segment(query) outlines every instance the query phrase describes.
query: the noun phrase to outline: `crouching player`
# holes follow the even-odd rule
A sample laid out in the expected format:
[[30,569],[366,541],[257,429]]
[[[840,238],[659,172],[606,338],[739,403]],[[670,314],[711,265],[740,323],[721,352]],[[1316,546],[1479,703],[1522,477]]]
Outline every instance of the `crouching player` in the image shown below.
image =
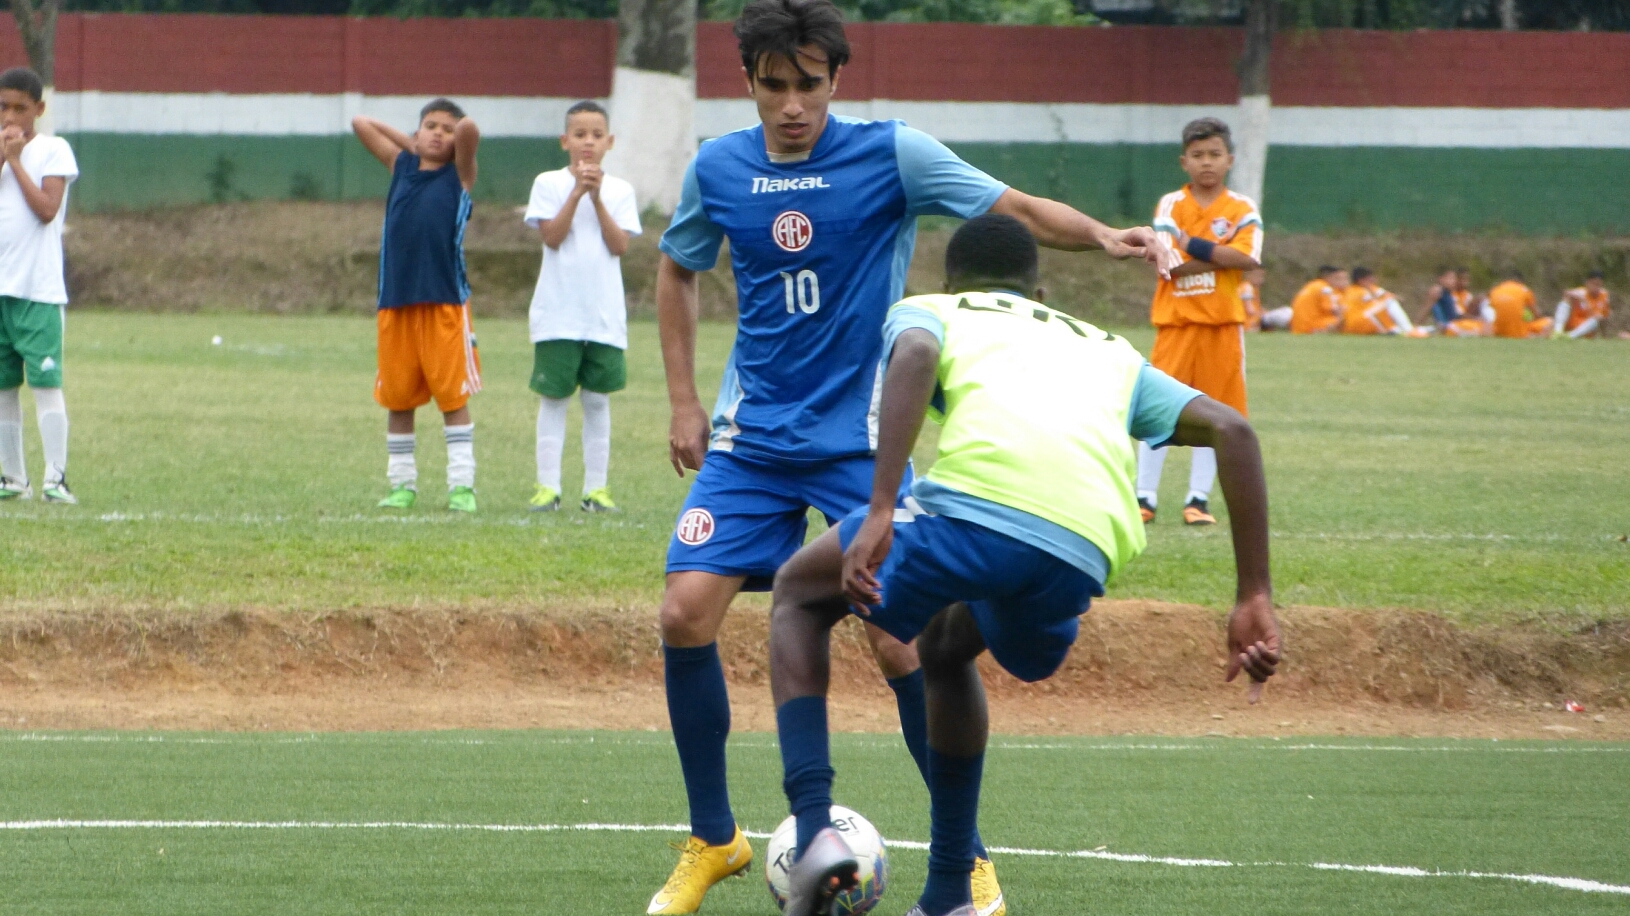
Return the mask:
[[[878,451],[870,504],[795,554],[776,577],[770,641],[771,673],[787,793],[796,820],[799,857],[790,874],[789,916],[826,914],[833,894],[856,880],[856,860],[829,821],[833,776],[828,749],[829,630],[853,608],[899,640],[916,641],[926,680],[931,838],[927,884],[911,916],[974,916],[969,876],[989,718],[975,659],[987,649],[1007,671],[1028,682],[1044,680],[1059,668],[1078,632],[1078,619],[1112,576],[1146,546],[1134,488],[1135,455],[1129,439],[1216,448],[1234,539],[1239,591],[1227,628],[1230,681],[1243,669],[1253,678],[1252,702],[1280,660],[1280,638],[1271,605],[1265,484],[1256,435],[1241,414],[1156,371],[1124,340],[1042,305],[1017,291],[1037,288],[1037,248],[1025,226],[1004,215],[985,215],[968,222],[953,236],[946,257],[948,295],[918,296],[894,305],[886,323]],[[895,497],[925,414],[944,421],[936,462],[900,510]]]

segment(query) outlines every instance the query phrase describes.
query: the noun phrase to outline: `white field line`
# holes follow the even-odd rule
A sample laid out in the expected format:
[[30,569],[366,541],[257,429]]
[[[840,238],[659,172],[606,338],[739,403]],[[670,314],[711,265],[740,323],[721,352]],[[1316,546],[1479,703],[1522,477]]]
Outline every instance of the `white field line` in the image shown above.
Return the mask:
[[[85,830],[399,830],[493,833],[644,832],[682,833],[689,829],[686,825],[590,823],[576,824],[478,824],[390,821],[362,822],[313,821],[137,820],[30,820],[0,822],[0,831]],[[1296,868],[1416,878],[1463,878],[1504,880],[1591,893],[1630,895],[1630,885],[1618,885],[1573,877],[1461,870],[1447,871],[1408,866],[1356,865],[1339,863],[1239,862],[1217,859],[1159,856],[1111,852],[1103,849],[1067,851],[993,846],[989,851],[1006,856],[1066,858],[1190,868]],[[927,842],[887,839],[886,844],[894,849],[927,850]],[[765,840],[770,834],[756,831],[743,831],[748,836]]]

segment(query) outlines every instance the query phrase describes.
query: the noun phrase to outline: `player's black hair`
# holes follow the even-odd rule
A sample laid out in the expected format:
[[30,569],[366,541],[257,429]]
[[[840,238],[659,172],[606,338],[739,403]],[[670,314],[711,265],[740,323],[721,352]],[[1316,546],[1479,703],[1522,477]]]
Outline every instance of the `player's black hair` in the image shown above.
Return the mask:
[[1026,288],[1017,292],[1027,292],[1036,285],[1038,270],[1038,248],[1034,237],[1025,225],[1014,217],[1002,214],[987,213],[966,222],[955,232],[948,245],[945,257],[945,272],[954,289],[957,280],[972,280],[1022,282]]
[[1327,264],[1319,266],[1317,273],[1321,277],[1326,277],[1341,270],[1339,267]]
[[464,110],[454,102],[444,97],[439,97],[430,101],[420,110],[420,123],[432,112],[442,112],[451,114],[457,121],[466,117]]
[[1212,117],[1204,117],[1192,121],[1185,125],[1182,132],[1182,147],[1185,152],[1192,143],[1220,136],[1230,154],[1234,151],[1234,144],[1229,126],[1220,119]]
[[760,60],[769,55],[781,55],[789,59],[802,76],[809,76],[799,59],[798,48],[812,45],[826,53],[830,78],[850,59],[851,53],[844,30],[842,12],[829,0],[752,0],[744,8],[733,26],[743,64],[750,79],[755,79]]
[[1592,270],[1586,275],[1586,279],[1604,280],[1605,278],[1604,272],[1600,270]]
[[0,74],[0,89],[7,89],[26,93],[33,101],[38,102],[43,100],[44,83],[39,75],[34,71],[26,67],[14,67],[6,70]]
[[584,100],[573,104],[566,113],[565,118],[568,128],[572,116],[583,113],[592,113],[601,115],[606,121],[609,128],[609,114],[603,106],[593,100]]
[[1373,276],[1373,271],[1366,267],[1360,266],[1352,268],[1351,275],[1352,281],[1356,283]]
[[1469,275],[1471,272],[1469,268],[1464,266],[1460,266],[1455,268],[1455,272],[1458,274],[1465,274]]
[[1504,275],[1509,279],[1515,280],[1521,282],[1525,280],[1523,273],[1517,269],[1511,269]]

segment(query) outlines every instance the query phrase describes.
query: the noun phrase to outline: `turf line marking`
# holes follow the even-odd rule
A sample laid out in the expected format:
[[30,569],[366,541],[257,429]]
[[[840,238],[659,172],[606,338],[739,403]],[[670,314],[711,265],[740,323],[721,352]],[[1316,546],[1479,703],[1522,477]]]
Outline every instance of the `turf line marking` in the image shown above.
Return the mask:
[[[391,821],[363,822],[312,821],[136,820],[55,820],[0,821],[0,831],[167,829],[267,830],[398,830],[500,833],[612,832],[617,833],[684,833],[688,825],[591,823],[573,824],[479,824]],[[1292,868],[1416,878],[1465,878],[1502,880],[1584,892],[1630,895],[1630,885],[1618,885],[1581,878],[1532,874],[1434,870],[1408,866],[1358,865],[1337,863],[1239,862],[1215,859],[1160,856],[1092,850],[1073,851],[991,846],[990,852],[1011,856],[1084,859],[1129,864],[1145,864],[1192,868]],[[926,842],[886,839],[887,846],[897,849],[928,850]],[[743,830],[746,837],[769,839],[769,833]]]

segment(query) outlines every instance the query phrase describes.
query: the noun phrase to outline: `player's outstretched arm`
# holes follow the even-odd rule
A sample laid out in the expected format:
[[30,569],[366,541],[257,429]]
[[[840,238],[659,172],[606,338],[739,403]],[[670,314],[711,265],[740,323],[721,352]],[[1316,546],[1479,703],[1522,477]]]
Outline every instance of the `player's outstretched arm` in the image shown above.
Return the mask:
[[699,471],[705,457],[710,419],[700,400],[695,381],[695,361],[698,312],[698,275],[663,253],[659,260],[656,288],[656,298],[660,337],[671,410],[670,437],[670,462],[682,478],[686,469]]
[[1137,227],[1130,229],[1114,229],[1063,203],[1032,196],[1009,187],[991,207],[989,211],[1011,216],[1023,222],[1042,246],[1062,250],[1077,251],[1100,248],[1115,258],[1139,257],[1156,268],[1162,277],[1168,276],[1170,268],[1176,265],[1178,258],[1150,227]]
[[1190,401],[1180,414],[1172,444],[1215,449],[1220,481],[1228,508],[1236,563],[1237,587],[1235,606],[1229,617],[1227,641],[1230,658],[1225,680],[1232,681],[1243,669],[1253,681],[1248,696],[1251,703],[1259,701],[1263,684],[1276,670],[1282,655],[1281,638],[1273,610],[1269,558],[1267,494],[1259,443],[1250,423],[1236,410],[1202,395]]
[[393,127],[379,120],[359,114],[352,121],[353,131],[366,149],[388,169],[394,168],[397,156],[402,152],[413,152],[414,144],[410,137]]
[[867,517],[844,555],[843,584],[846,597],[857,606],[874,605],[881,601],[881,588],[875,576],[892,546],[893,518],[898,491],[935,389],[941,349],[938,341],[930,332],[915,328],[902,332],[894,342],[883,383],[879,409],[878,439],[872,492]]
[[473,191],[477,177],[477,151],[481,136],[478,126],[470,117],[463,117],[455,124],[454,137],[454,162],[461,184],[466,191]]

